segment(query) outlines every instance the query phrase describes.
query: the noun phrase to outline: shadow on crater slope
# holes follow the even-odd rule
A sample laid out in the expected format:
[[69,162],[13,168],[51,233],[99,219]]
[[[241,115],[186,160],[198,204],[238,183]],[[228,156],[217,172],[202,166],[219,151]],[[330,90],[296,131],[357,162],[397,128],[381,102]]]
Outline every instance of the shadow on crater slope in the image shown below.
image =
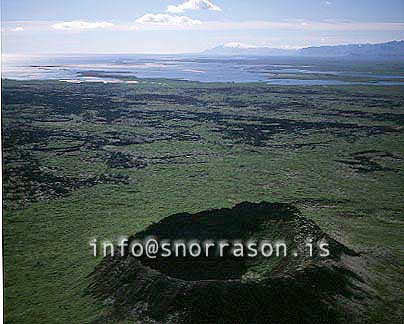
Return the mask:
[[[270,203],[252,203],[244,202],[230,209],[209,210],[193,214],[186,213],[171,215],[131,237],[129,241],[153,236],[160,240],[230,240],[257,241],[265,239],[272,242],[282,240],[287,244],[287,256],[277,257],[236,257],[228,250],[223,257],[211,255],[207,257],[178,257],[136,258],[126,251],[123,257],[117,254],[104,258],[91,275],[92,283],[89,288],[91,294],[109,305],[110,312],[96,323],[109,323],[122,320],[133,320],[137,323],[312,323],[366,322],[366,306],[372,302],[372,295],[364,279],[365,273],[359,255],[330,237],[311,221],[301,216],[296,208],[288,204]],[[317,242],[328,242],[330,255],[326,257],[321,256]],[[314,242],[311,256],[305,244],[309,238]],[[292,251],[299,252],[296,257]]]

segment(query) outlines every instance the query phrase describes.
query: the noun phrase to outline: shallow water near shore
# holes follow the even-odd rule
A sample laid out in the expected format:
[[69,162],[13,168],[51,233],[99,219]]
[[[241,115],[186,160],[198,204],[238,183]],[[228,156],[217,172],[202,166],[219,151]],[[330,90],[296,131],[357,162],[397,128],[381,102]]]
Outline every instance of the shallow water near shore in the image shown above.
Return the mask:
[[47,55],[41,56],[3,55],[3,78],[19,80],[61,80],[69,82],[100,82],[109,83],[122,82],[139,78],[164,78],[203,82],[267,82],[274,85],[355,85],[404,85],[404,63],[390,62],[358,62],[305,58],[271,57],[203,57],[192,55],[160,55],[111,54],[107,55]]

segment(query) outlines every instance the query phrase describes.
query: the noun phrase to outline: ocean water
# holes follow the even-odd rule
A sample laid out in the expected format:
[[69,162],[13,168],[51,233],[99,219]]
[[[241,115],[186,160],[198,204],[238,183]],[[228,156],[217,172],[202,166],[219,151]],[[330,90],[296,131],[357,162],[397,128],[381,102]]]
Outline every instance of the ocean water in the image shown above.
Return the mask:
[[[124,55],[110,54],[108,55],[45,55],[41,56],[3,55],[2,60],[2,78],[21,80],[60,80],[64,82],[100,82],[109,83],[128,82],[135,83],[134,78],[165,78],[204,82],[264,82],[276,85],[334,85],[357,84],[388,85],[404,85],[404,62],[398,63],[399,70],[394,69],[398,64],[388,66],[375,66],[370,63],[341,62],[321,59],[308,59],[260,57],[241,58],[235,57],[200,57],[192,55]],[[305,79],[309,73],[311,78]]]

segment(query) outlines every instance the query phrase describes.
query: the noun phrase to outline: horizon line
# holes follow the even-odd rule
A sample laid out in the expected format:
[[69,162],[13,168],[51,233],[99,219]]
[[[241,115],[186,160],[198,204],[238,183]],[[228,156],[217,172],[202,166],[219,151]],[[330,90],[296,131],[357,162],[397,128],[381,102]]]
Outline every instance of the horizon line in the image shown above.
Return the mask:
[[[40,55],[116,55],[120,54],[131,55],[193,55],[202,54],[206,51],[218,47],[227,45],[222,43],[197,52],[173,52],[169,53],[165,52],[135,52],[131,51],[127,52],[124,51],[120,52],[20,52],[6,53],[2,47],[1,53],[1,57],[15,55],[13,56],[21,55],[19,56]],[[293,48],[277,47],[273,47],[262,45],[263,46],[253,45],[255,46],[247,49],[254,49],[265,48],[270,49],[290,51],[294,51],[307,48],[316,47],[334,47],[338,46],[361,45],[375,45],[388,43],[395,42],[404,42],[404,39],[392,39],[392,40],[381,42],[353,43],[342,43],[330,45],[311,45]]]

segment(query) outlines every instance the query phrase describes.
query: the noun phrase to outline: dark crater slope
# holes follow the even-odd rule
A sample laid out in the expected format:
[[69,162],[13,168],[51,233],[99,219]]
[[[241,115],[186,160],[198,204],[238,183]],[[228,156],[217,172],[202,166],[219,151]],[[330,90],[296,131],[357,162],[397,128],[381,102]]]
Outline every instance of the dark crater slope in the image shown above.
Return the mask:
[[[236,239],[257,241],[265,239],[272,242],[283,240],[287,245],[287,256],[275,257],[236,257],[228,250],[224,257],[215,257],[213,252],[209,257],[193,257],[169,258],[160,256],[154,259],[136,258],[126,251],[123,257],[119,254],[104,258],[91,275],[90,293],[111,307],[109,313],[96,323],[109,323],[122,320],[132,320],[138,323],[318,323],[366,322],[365,310],[373,298],[364,279],[365,275],[359,255],[330,237],[311,221],[301,216],[296,208],[288,204],[270,203],[252,203],[244,202],[230,209],[209,210],[193,214],[183,213],[169,216],[131,237],[129,241],[153,236],[159,240],[191,239],[204,240]],[[328,242],[329,256],[322,258],[317,242]],[[313,240],[312,257],[306,245],[308,238]],[[299,256],[293,256],[295,250]]]

